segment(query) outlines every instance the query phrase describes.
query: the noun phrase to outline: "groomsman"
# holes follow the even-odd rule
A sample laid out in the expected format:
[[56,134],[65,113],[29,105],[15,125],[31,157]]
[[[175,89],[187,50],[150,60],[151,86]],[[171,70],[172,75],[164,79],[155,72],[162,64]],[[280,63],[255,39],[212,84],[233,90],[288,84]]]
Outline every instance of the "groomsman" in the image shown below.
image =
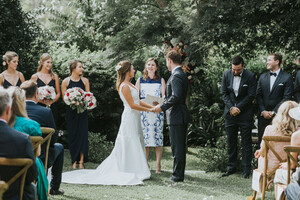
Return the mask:
[[295,88],[294,92],[295,91],[294,95],[295,99],[295,101],[299,103],[300,101],[300,70],[298,70],[295,81]]
[[266,65],[269,72],[265,73],[261,75],[258,82],[257,95],[257,102],[259,107],[258,124],[258,144],[260,144],[262,139],[263,134],[266,126],[271,124],[272,119],[276,113],[278,108],[283,102],[292,98],[293,88],[293,81],[292,76],[284,72],[280,69],[280,65],[282,61],[282,55],[273,53],[268,56]]
[[223,100],[225,104],[224,116],[225,120],[225,126],[227,137],[227,149],[228,159],[227,172],[221,176],[228,176],[236,172],[237,162],[237,150],[238,131],[240,131],[242,142],[242,156],[243,178],[249,178],[251,171],[252,147],[251,133],[253,121],[253,105],[252,101],[254,100],[256,91],[256,79],[254,74],[244,68],[245,65],[242,57],[238,55],[238,56],[233,57],[231,64],[233,69],[224,72],[222,80],[221,92]]

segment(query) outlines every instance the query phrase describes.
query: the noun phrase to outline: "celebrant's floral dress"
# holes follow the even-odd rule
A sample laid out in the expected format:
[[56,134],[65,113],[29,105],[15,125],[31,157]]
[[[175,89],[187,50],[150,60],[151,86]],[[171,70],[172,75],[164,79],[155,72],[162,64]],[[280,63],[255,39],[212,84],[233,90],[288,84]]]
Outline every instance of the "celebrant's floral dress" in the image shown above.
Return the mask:
[[[74,110],[67,105],[66,114],[66,126],[68,134],[68,140],[69,148],[71,156],[72,164],[76,161],[78,161],[79,163],[80,157],[80,153],[81,151],[84,155],[84,161],[86,162],[88,158],[88,114],[86,110],[82,113],[77,113],[77,109]],[[67,89],[69,89],[75,87],[79,87],[85,91],[85,87],[83,82],[82,79],[76,82],[71,80],[71,77]]]
[[[164,117],[164,113],[162,112],[158,114],[153,112],[141,112],[141,118],[142,128],[144,136],[145,146],[148,147],[163,146],[163,133]],[[158,79],[160,80],[149,79],[143,80],[143,77],[140,77],[140,95],[141,99],[142,99],[146,98],[147,94],[154,96],[162,97],[161,96],[161,78]]]

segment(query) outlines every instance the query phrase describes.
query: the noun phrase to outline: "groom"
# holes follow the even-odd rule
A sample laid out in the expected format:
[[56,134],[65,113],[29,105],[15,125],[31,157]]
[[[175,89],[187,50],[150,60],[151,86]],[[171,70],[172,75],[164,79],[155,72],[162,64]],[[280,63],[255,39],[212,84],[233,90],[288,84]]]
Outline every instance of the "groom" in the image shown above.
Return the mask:
[[173,174],[171,178],[171,182],[182,182],[184,179],[184,173],[186,161],[186,140],[187,126],[189,119],[189,115],[187,107],[185,103],[188,87],[189,82],[186,75],[181,68],[181,56],[176,50],[172,50],[166,54],[166,64],[171,74],[166,86],[166,100],[161,106],[159,105],[155,107],[155,112],[158,113],[162,111],[166,112],[167,122],[169,129],[169,134],[171,145],[172,153],[174,158],[173,169]]

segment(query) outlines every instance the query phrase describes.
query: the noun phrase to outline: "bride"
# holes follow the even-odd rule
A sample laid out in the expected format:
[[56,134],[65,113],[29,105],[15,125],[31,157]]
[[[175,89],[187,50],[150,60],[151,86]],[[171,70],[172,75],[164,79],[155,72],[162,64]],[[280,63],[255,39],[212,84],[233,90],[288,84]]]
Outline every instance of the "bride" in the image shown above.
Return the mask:
[[132,64],[128,61],[120,61],[116,68],[117,74],[117,81],[116,86],[121,99],[124,105],[124,109],[119,130],[112,153],[98,166],[96,170],[81,170],[66,172],[62,174],[62,182],[66,183],[81,184],[110,185],[132,185],[143,184],[143,180],[150,178],[150,173],[145,155],[145,151],[143,133],[141,128],[140,113],[139,111],[153,111],[153,107],[139,100],[139,93],[136,87],[130,83],[130,79],[134,77],[135,70]]

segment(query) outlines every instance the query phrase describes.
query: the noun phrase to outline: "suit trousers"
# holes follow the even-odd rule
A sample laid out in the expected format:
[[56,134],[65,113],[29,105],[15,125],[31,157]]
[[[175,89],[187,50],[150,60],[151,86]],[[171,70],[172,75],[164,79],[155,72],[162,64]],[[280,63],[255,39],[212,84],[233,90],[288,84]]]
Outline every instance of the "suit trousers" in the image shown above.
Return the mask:
[[183,181],[184,179],[184,174],[186,162],[186,141],[187,125],[169,125],[169,134],[172,152],[173,158],[174,158],[172,179],[176,181]]
[[286,195],[288,200],[300,200],[300,187],[298,183],[296,182],[292,182],[294,183],[289,184],[286,189],[285,192]]
[[258,148],[259,150],[260,146],[264,132],[264,131],[266,127],[267,126],[271,124],[273,118],[269,119],[265,119],[263,116],[259,116],[258,119]]
[[54,146],[55,152],[53,164],[51,174],[52,172],[52,179],[50,185],[52,190],[58,190],[60,186],[61,182],[62,172],[64,160],[64,149],[63,145],[59,143],[55,143]]
[[225,125],[227,136],[227,146],[228,162],[227,171],[235,171],[237,167],[237,163],[238,147],[237,148],[238,140],[238,132],[239,130],[241,135],[242,157],[242,164],[243,172],[249,174],[251,171],[252,149],[252,140],[251,136],[252,132],[252,122],[251,120],[241,121],[237,119],[233,120],[225,120]]

